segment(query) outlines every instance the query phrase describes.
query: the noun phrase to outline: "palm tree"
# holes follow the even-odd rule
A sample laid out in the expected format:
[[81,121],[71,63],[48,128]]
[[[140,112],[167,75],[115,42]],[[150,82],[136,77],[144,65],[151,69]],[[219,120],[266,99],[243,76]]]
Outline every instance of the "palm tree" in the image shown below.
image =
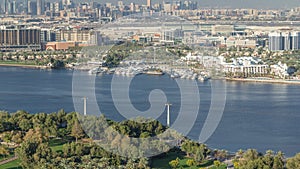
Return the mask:
[[243,156],[244,152],[242,149],[239,149],[237,153],[236,151],[236,156],[240,158]]
[[0,147],[0,155],[6,157],[10,154],[8,148],[6,146],[2,145]]

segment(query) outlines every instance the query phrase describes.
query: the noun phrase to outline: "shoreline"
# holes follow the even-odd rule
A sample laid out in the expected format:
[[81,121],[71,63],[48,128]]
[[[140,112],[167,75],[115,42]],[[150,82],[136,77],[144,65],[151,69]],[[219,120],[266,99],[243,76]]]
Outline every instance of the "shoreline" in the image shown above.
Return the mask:
[[46,69],[49,67],[45,66],[32,65],[20,64],[14,64],[4,63],[0,63],[0,66],[3,67],[16,67],[29,68],[42,69]]
[[[261,83],[285,84],[287,84],[300,85],[300,80],[291,80],[275,79],[271,79],[247,78],[232,78],[225,77],[221,78],[214,79],[216,80],[222,80],[231,81],[244,82]],[[0,67],[20,67],[24,68],[39,69],[51,69],[50,67],[44,66],[32,65],[18,64],[0,63]]]
[[270,83],[285,84],[289,84],[300,85],[300,80],[296,81],[297,80],[289,80],[273,79],[260,79],[248,78],[242,79],[244,78],[225,78],[226,81],[232,81],[247,82],[252,82],[257,83],[255,82],[262,83]]

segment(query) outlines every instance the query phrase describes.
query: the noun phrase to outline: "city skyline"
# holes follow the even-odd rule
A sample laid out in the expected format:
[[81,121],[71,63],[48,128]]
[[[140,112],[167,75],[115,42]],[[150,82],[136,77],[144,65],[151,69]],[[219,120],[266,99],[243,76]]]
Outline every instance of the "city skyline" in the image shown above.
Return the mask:
[[[284,9],[298,7],[299,5],[299,1],[295,0],[282,1],[280,0],[273,0],[271,4],[268,0],[218,0],[189,0],[187,1],[197,2],[199,6],[199,7],[208,8],[243,8],[264,9]],[[143,1],[137,0],[122,0],[124,4],[128,5],[132,2],[138,4],[142,4],[147,5],[147,0],[141,0]],[[105,0],[87,0],[83,2],[91,2],[106,3],[110,3],[117,4],[119,0],[113,0],[109,1]],[[151,0],[152,5],[157,3],[170,2],[176,2],[176,0]],[[45,0],[48,2],[55,2],[59,0],[57,0]],[[5,1],[3,0],[2,0],[0,4],[2,6],[3,6]],[[80,2],[82,1],[77,0],[74,0],[74,2]],[[16,0],[17,2],[23,0]],[[35,1],[37,0],[32,0]],[[181,0],[184,1],[186,0]]]
[[[197,2],[200,7],[224,8],[245,8],[266,9],[278,9],[291,8],[299,6],[299,1],[295,0],[282,1],[280,0],[273,0],[271,4],[268,0],[189,0],[187,1]],[[145,4],[146,6],[147,0],[124,0],[122,1],[126,4],[130,4],[130,2],[133,2],[139,4]],[[116,4],[119,0],[113,0],[109,1],[105,0],[87,0],[84,2],[92,2],[107,3],[107,2]],[[175,2],[180,0],[152,0],[152,4],[166,2]],[[78,0],[74,0],[74,2],[81,2]],[[51,0],[54,1],[56,0]]]

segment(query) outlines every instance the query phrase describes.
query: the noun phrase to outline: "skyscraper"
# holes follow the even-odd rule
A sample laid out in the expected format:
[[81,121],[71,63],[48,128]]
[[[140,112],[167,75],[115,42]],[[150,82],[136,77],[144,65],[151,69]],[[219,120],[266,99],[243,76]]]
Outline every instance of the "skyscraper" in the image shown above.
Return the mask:
[[22,28],[16,26],[14,27],[9,27],[1,28],[0,31],[0,51],[14,51],[33,50],[41,50],[41,33],[40,29]]
[[25,14],[28,14],[28,0],[24,0],[23,3],[24,7],[23,11],[24,9]]
[[151,0],[147,0],[147,6],[150,10],[151,6]]
[[300,49],[300,32],[271,32],[273,33],[269,33],[269,50],[273,51],[288,50],[296,50]]
[[27,0],[27,14],[31,13],[31,1],[29,0]]
[[7,14],[8,14],[8,0],[4,0],[4,13]]
[[277,32],[273,32],[269,34],[269,50],[274,51],[284,50],[283,49],[283,40],[281,34],[282,33]]
[[44,4],[44,0],[37,0],[37,15],[44,15],[44,11],[45,5]]

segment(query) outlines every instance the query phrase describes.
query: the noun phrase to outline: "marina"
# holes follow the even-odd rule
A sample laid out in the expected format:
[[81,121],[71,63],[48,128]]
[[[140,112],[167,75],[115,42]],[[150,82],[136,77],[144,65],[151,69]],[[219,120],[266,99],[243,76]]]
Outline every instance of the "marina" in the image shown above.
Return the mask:
[[132,63],[128,64],[124,64],[118,67],[109,69],[107,68],[99,67],[95,67],[91,69],[88,71],[90,75],[97,74],[97,75],[110,74],[115,74],[115,75],[131,77],[142,74],[151,75],[162,75],[166,74],[170,76],[172,78],[177,78],[193,80],[205,81],[209,79],[210,79],[210,74],[207,72],[201,71],[197,71],[193,69],[189,68],[171,68],[170,66],[161,64],[162,65],[156,64],[152,65],[141,63],[137,63],[133,64]]

